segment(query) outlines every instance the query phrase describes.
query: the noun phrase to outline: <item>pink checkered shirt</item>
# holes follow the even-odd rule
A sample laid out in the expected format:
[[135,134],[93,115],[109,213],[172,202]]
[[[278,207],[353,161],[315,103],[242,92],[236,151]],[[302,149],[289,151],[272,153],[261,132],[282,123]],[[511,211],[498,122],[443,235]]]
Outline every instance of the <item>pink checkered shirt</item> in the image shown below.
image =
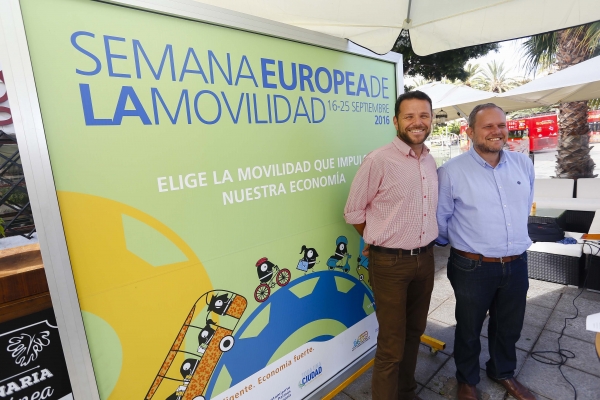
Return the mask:
[[367,221],[363,236],[366,243],[392,248],[399,248],[408,250],[425,246],[438,237],[438,227],[436,219],[436,211],[438,200],[438,181],[435,161],[425,146],[419,159],[408,145],[396,137],[393,142],[375,150],[366,156],[352,183],[344,214],[347,224],[360,224]]

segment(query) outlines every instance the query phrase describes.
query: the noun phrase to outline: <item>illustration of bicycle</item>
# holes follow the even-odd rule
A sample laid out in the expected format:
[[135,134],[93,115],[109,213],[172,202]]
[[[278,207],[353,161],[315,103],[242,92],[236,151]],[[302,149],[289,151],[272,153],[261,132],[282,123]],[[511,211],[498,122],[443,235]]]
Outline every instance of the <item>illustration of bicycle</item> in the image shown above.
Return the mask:
[[271,289],[275,287],[275,285],[282,287],[288,284],[291,279],[291,272],[285,268],[281,269],[276,265],[271,262],[265,256],[257,261],[256,265],[258,277],[261,282],[254,292],[254,297],[257,302],[263,302],[267,300],[271,293]]

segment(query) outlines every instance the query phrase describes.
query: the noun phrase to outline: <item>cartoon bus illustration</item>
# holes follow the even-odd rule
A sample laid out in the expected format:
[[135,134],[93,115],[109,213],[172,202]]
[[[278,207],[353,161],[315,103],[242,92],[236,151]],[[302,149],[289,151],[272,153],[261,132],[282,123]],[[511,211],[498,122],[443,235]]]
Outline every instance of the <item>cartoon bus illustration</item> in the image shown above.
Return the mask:
[[162,400],[205,400],[206,389],[216,367],[223,353],[229,351],[234,345],[233,333],[247,306],[247,300],[242,296],[226,290],[213,290],[202,295],[196,302],[187,316],[148,392],[145,399],[149,400],[154,398]]

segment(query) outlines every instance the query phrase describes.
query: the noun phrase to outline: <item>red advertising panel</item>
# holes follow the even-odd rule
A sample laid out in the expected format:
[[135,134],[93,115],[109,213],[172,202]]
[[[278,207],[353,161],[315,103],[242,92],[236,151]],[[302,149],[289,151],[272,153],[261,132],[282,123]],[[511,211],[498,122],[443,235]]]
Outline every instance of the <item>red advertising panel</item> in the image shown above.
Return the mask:
[[527,129],[526,121],[523,119],[519,120],[508,120],[507,123],[507,127],[509,131],[515,131]]
[[538,116],[527,118],[526,120],[529,131],[530,143],[530,150],[535,151],[556,149],[558,142],[558,126],[556,114],[552,114],[548,115]]
[[551,150],[557,148],[558,138],[558,131],[557,116],[554,114],[537,116],[516,120],[511,120],[507,121],[507,125],[509,132],[509,145],[513,146],[522,147],[525,141],[528,141],[529,151]]
[[590,129],[590,143],[600,143],[600,110],[590,110],[588,113],[588,117],[587,121]]
[[530,150],[529,132],[525,119],[518,120],[507,120],[507,127],[509,131],[508,145],[511,151],[516,151],[528,154]]

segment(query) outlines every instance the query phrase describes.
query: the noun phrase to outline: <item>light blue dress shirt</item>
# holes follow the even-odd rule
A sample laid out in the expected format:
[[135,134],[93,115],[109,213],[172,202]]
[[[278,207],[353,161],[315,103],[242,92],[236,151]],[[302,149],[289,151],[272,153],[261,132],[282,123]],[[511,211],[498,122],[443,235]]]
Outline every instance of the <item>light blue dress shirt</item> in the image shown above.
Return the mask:
[[439,229],[438,243],[448,244],[457,249],[489,257],[503,257],[521,254],[529,248],[532,243],[528,234],[527,223],[533,199],[533,190],[535,175],[532,161],[525,155],[517,152],[501,151],[499,164],[494,168],[485,161],[471,147],[469,151],[448,161],[438,169],[439,195],[437,218]]

